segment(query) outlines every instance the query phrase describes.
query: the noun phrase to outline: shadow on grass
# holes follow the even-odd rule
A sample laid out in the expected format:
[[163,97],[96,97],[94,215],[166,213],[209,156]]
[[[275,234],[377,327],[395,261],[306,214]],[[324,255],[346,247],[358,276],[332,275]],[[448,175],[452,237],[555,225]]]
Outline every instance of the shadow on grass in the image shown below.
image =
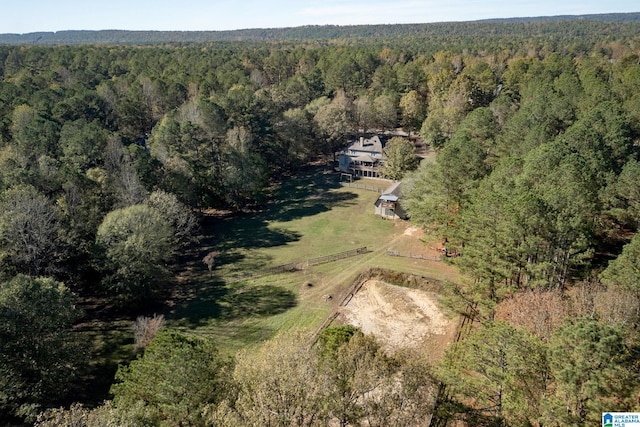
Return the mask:
[[273,257],[259,252],[241,253],[231,248],[230,250],[222,252],[216,259],[214,267],[215,271],[221,266],[227,266],[224,271],[226,279],[230,279],[238,274],[250,274],[263,269],[271,264]]
[[[293,176],[285,178],[271,194],[263,210],[257,212],[239,213],[225,217],[205,218],[203,225],[204,238],[201,242],[202,252],[213,249],[221,251],[274,247],[297,241],[302,237],[299,233],[282,227],[278,228],[268,227],[271,221],[286,222],[328,211],[335,207],[353,205],[356,193],[330,191],[340,187],[337,174],[324,172],[324,167],[315,166],[306,168]],[[222,260],[220,265],[226,264]]]
[[[249,274],[264,270],[272,264],[273,258],[256,249],[280,246],[301,240],[302,234],[284,226],[274,227],[272,222],[284,223],[328,211],[338,206],[349,206],[355,203],[356,193],[332,191],[340,187],[339,175],[325,172],[325,166],[310,166],[289,177],[283,178],[278,186],[273,189],[263,209],[259,211],[207,216],[203,217],[201,241],[184,255],[184,264],[188,269],[189,294],[175,300],[168,317],[175,320],[177,326],[192,328],[205,327],[215,321],[219,326],[222,322],[277,315],[297,305],[295,294],[288,290],[273,286],[237,283],[224,284],[231,280],[241,279]],[[215,259],[214,274],[210,276],[202,260],[209,251],[219,252]]]
[[84,367],[79,379],[69,391],[70,400],[63,403],[68,404],[75,402],[80,402],[91,407],[103,403],[109,396],[109,390],[119,365],[128,363],[136,357],[133,348],[133,335],[130,322],[120,322],[118,325],[106,330],[104,325],[98,323],[84,325],[82,329],[77,332],[87,342],[91,349],[91,362]]
[[190,328],[205,326],[212,320],[221,321],[227,321],[240,320],[255,317],[262,317],[280,314],[297,305],[296,294],[286,289],[271,285],[224,285],[220,283],[215,283],[203,288],[191,298],[184,300],[176,307],[172,317],[177,319],[177,325]]
[[248,249],[265,248],[282,245],[299,240],[302,236],[297,232],[281,228],[268,228],[268,221],[255,217],[250,217],[247,213],[243,215],[220,219],[216,221],[215,225],[211,228],[215,237],[215,246],[218,250],[225,251],[236,249]]
[[265,213],[268,219],[284,222],[290,221],[304,217],[311,216],[327,211],[337,206],[348,206],[358,196],[354,193],[346,192],[336,192],[330,191],[340,188],[339,175],[334,173],[324,173],[324,167],[307,167],[294,176],[284,179],[272,196],[268,207]]

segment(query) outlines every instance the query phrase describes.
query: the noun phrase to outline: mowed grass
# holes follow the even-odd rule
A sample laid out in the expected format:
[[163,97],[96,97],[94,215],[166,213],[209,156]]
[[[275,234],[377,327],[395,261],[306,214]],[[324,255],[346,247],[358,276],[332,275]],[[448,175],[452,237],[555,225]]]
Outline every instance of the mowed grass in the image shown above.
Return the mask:
[[[205,237],[201,246],[194,252],[182,285],[185,291],[166,314],[169,326],[214,338],[222,351],[229,354],[262,342],[280,332],[296,330],[315,331],[332,311],[357,276],[370,267],[379,267],[425,275],[439,279],[453,278],[456,274],[444,264],[386,256],[386,248],[403,244],[406,223],[383,220],[374,214],[374,203],[378,196],[376,192],[340,187],[337,174],[324,173],[322,168],[311,168],[291,178],[275,191],[265,211],[247,214],[213,217],[204,228]],[[309,259],[355,249],[366,246],[370,253],[288,273],[258,275],[272,267],[290,263],[301,263]],[[220,251],[213,272],[209,272],[200,260],[208,251]],[[383,188],[388,182],[370,182]]]

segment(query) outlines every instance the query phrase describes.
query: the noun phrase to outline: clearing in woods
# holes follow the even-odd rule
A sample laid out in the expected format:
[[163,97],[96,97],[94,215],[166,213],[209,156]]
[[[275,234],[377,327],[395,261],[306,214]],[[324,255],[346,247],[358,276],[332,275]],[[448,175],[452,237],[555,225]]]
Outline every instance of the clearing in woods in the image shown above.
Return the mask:
[[[211,212],[206,214],[200,243],[181,255],[182,269],[178,275],[174,293],[164,304],[149,307],[143,311],[104,319],[99,315],[82,325],[93,345],[94,366],[85,381],[93,387],[95,396],[90,396],[96,403],[106,399],[117,366],[135,357],[131,327],[133,320],[140,315],[164,314],[168,327],[213,338],[221,352],[232,356],[239,350],[257,345],[279,333],[291,331],[307,331],[310,337],[329,319],[339,322],[352,322],[368,333],[373,333],[389,348],[413,344],[426,345],[429,354],[436,358],[451,340],[450,329],[455,322],[439,312],[437,291],[430,290],[425,296],[407,287],[388,287],[379,281],[366,284],[346,308],[340,305],[351,290],[354,282],[362,273],[374,268],[438,280],[459,280],[457,271],[445,263],[400,256],[388,256],[389,252],[405,255],[416,254],[431,258],[439,256],[432,243],[425,243],[422,231],[407,222],[382,220],[374,214],[373,205],[379,195],[375,192],[341,186],[337,175],[320,166],[305,169],[276,188],[264,210],[242,214]],[[278,274],[254,275],[272,267],[356,249],[367,246],[368,252],[349,258]],[[367,186],[388,187],[389,181],[366,180]],[[217,252],[210,269],[202,260],[211,252]]]
[[[458,275],[455,269],[445,263],[407,257],[389,256],[388,249],[401,254],[421,254],[436,259],[440,254],[423,241],[422,231],[407,222],[383,220],[375,215],[373,205],[379,195],[375,192],[340,186],[339,175],[324,172],[321,166],[303,171],[276,190],[266,208],[259,212],[230,215],[212,213],[208,216],[201,245],[185,257],[186,268],[180,276],[179,290],[169,302],[166,314],[169,326],[213,337],[221,348],[230,353],[257,344],[279,333],[294,330],[316,331],[323,321],[340,309],[340,302],[358,276],[369,269],[378,268],[441,280],[458,280]],[[355,324],[387,341],[389,346],[402,346],[431,337],[432,344],[448,342],[450,329],[456,322],[447,318],[439,311],[436,294],[421,295],[419,291],[403,287],[388,288],[379,282],[364,287],[344,314]],[[351,250],[367,246],[368,253],[296,271],[276,274],[255,275],[272,267]],[[210,251],[220,252],[210,273],[202,259]],[[366,180],[367,185],[385,189],[389,181]]]

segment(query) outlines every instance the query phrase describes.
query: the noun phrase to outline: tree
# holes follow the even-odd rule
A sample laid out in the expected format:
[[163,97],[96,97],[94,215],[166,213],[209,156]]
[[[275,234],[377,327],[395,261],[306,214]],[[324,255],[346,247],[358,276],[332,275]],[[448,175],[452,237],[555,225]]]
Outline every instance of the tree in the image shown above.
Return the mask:
[[163,216],[166,221],[171,227],[174,233],[175,243],[182,246],[186,245],[193,239],[193,235],[197,228],[197,219],[193,213],[186,206],[180,202],[174,194],[160,190],[156,190],[149,195],[145,202],[146,205],[154,209]]
[[237,389],[235,400],[226,402],[217,407],[209,408],[211,422],[215,425],[230,426],[250,425],[291,427],[316,426],[324,425],[326,414],[323,399],[326,392],[324,386],[318,379],[319,372],[314,351],[306,345],[304,337],[297,335],[288,337],[281,335],[264,344],[256,351],[243,351],[238,356],[233,376]]
[[394,180],[400,180],[404,177],[405,173],[416,169],[418,165],[418,160],[414,152],[415,148],[412,142],[402,137],[392,137],[387,143],[383,151],[386,158],[385,162],[381,170],[382,175],[386,178]]
[[435,160],[440,164],[444,180],[444,184],[457,203],[464,207],[465,203],[468,199],[470,190],[476,188],[483,177],[487,175],[490,170],[486,162],[487,157],[487,153],[479,139],[467,131],[468,125],[460,129],[445,146]]
[[88,123],[83,120],[77,120],[72,122],[65,122],[61,129],[59,143],[63,156],[62,160],[64,164],[71,168],[78,173],[84,173],[87,169],[97,166],[101,163],[103,152],[107,142],[106,132],[94,122]]
[[340,147],[345,144],[347,136],[353,133],[354,123],[352,111],[352,104],[345,94],[339,92],[330,103],[320,106],[314,116],[314,120],[327,142],[323,147],[323,151],[327,153],[334,153]]
[[561,137],[531,151],[526,158],[522,172],[517,183],[519,193],[525,195],[531,203],[520,216],[529,240],[526,250],[528,268],[532,280],[540,285],[564,288],[571,271],[578,268],[591,258],[594,241],[594,223],[598,210],[598,193],[600,184],[592,170],[585,166],[590,161],[582,155],[570,149]]
[[474,278],[465,291],[468,298],[480,304],[479,308],[489,309],[489,318],[496,303],[505,297],[513,287],[518,286],[522,275],[523,262],[520,248],[523,244],[522,221],[520,207],[524,212],[533,211],[529,199],[516,191],[514,177],[519,169],[519,162],[509,159],[498,165],[491,175],[480,181],[478,187],[469,192],[467,204],[455,218],[455,226],[451,228],[452,244],[458,244],[462,256],[455,258],[455,262],[463,272]]
[[640,234],[635,234],[630,243],[624,246],[621,254],[615,259],[609,262],[608,266],[601,274],[601,278],[604,283],[610,286],[635,293],[640,295]]
[[58,137],[58,126],[54,122],[43,117],[32,107],[23,104],[16,107],[13,112],[11,126],[11,130],[13,137],[12,141],[31,158],[34,159],[43,154],[52,153],[55,151],[55,142]]
[[313,89],[305,76],[298,74],[291,78],[290,78],[281,84],[270,89],[271,97],[275,104],[284,109],[291,108],[302,108],[314,97]]
[[396,72],[390,65],[385,63],[376,68],[371,78],[371,84],[369,88],[374,94],[395,93],[398,91],[398,85]]
[[222,182],[224,186],[226,202],[236,210],[262,201],[263,191],[267,184],[267,165],[261,156],[252,149],[253,137],[246,128],[232,128],[227,135],[227,149],[224,154],[224,159],[222,167]]
[[475,416],[490,416],[496,425],[542,425],[541,417],[543,398],[547,392],[548,368],[545,350],[541,341],[521,328],[515,328],[504,322],[487,322],[472,332],[470,336],[454,344],[448,348],[436,371],[436,376],[447,385],[448,393],[467,408],[465,416],[471,419]]
[[104,163],[105,169],[108,174],[108,183],[117,197],[119,202],[119,206],[125,207],[141,203],[147,197],[147,192],[140,180],[135,169],[130,155],[117,138],[110,138],[107,143],[104,154]]
[[178,113],[165,116],[154,129],[149,139],[151,154],[162,166],[162,177],[161,184],[164,190],[173,193],[183,202],[192,206],[207,205],[221,196],[220,167],[222,151],[221,147],[224,137],[223,126],[219,123],[222,119],[217,108],[209,103],[191,101],[182,105]]
[[62,257],[58,234],[59,226],[55,210],[48,199],[31,186],[25,185],[18,185],[0,194],[0,259],[3,265],[2,269],[5,273],[12,274],[16,272],[37,275],[53,272],[56,266],[56,261]]
[[130,299],[137,301],[154,296],[155,292],[166,282],[168,275],[167,263],[175,251],[174,232],[165,218],[154,208],[144,205],[135,205],[125,208],[115,210],[106,215],[97,232],[96,242],[104,252],[104,259],[101,268],[106,275],[103,281],[105,288],[111,295],[121,299]]
[[[386,392],[392,387],[394,374],[397,370],[397,364],[385,354],[373,337],[364,335],[360,331],[356,331],[349,337],[351,333],[347,330],[343,337],[349,341],[340,345],[341,339],[325,341],[332,344],[328,347],[320,347],[321,356],[319,380],[323,382],[329,390],[323,400],[328,407],[329,415],[338,421],[341,427],[356,423],[371,414],[373,402],[384,398]],[[323,334],[331,332],[323,331]]]
[[229,363],[220,356],[216,348],[210,340],[184,335],[178,332],[160,330],[143,354],[126,366],[120,366],[115,377],[116,382],[112,386],[113,402],[116,408],[123,411],[138,407],[144,408],[141,414],[144,418],[144,425],[174,426],[179,425],[203,425],[203,411],[206,405],[215,404],[222,400],[227,394],[230,369]]
[[316,136],[313,131],[313,117],[307,112],[300,108],[296,108],[285,111],[281,121],[275,123],[275,127],[279,145],[279,161],[276,165],[283,169],[294,169],[299,167],[311,159],[321,150],[316,144]]
[[[484,164],[473,164],[472,174],[482,176],[495,166],[498,160],[496,152],[495,139],[499,132],[498,124],[492,110],[487,107],[479,107],[470,112],[461,123],[453,138],[457,142],[474,146],[467,151],[477,150],[483,152],[477,156],[482,159]],[[467,160],[460,160],[463,162]]]
[[61,283],[49,278],[33,278],[23,275],[17,275],[10,281],[0,284],[0,420],[10,415],[25,417],[33,417],[39,408],[50,405],[60,399],[68,389],[84,362],[83,358],[86,353],[77,335],[72,332],[72,327],[80,313],[76,308],[74,295]]
[[395,99],[389,95],[380,95],[373,100],[374,125],[384,130],[396,128],[397,124],[397,108]]
[[448,236],[459,206],[449,188],[445,185],[443,168],[440,164],[424,160],[416,171],[407,174],[403,182],[403,197],[401,203],[411,217],[412,221],[431,231],[439,231],[441,235]]
[[637,177],[640,176],[640,162],[634,160],[630,160],[624,165],[622,170],[608,190],[610,211],[611,215],[623,224],[627,224],[633,227],[640,228],[640,189],[637,184]]
[[416,90],[412,90],[402,96],[399,102],[399,106],[401,111],[401,122],[403,127],[410,132],[418,130],[425,118],[426,110],[425,102]]
[[549,419],[556,422],[547,425],[578,426],[600,423],[601,412],[607,411],[614,407],[621,411],[630,410],[634,404],[630,400],[631,384],[637,383],[637,375],[632,372],[632,361],[622,333],[619,328],[602,324],[592,319],[582,318],[569,321],[555,331],[549,343],[549,360],[552,376],[555,382],[555,393],[549,397]]
[[496,309],[496,319],[506,321],[512,325],[525,327],[539,338],[546,341],[569,315],[569,305],[560,292],[556,290],[527,290],[529,291],[520,292],[501,302]]
[[426,362],[414,352],[404,352],[396,357],[386,356],[377,345],[373,337],[366,337],[350,324],[324,329],[316,345],[310,349],[307,337],[297,334],[290,336],[279,335],[254,351],[244,351],[239,354],[234,373],[235,393],[222,403],[207,408],[207,420],[210,424],[224,426],[298,426],[315,427],[335,424],[366,425],[373,427],[419,425],[431,409],[434,383]]
[[354,103],[354,113],[355,121],[357,125],[357,131],[360,132],[367,133],[374,121],[374,113],[372,103],[370,97],[365,95],[357,98]]
[[496,77],[493,72],[488,63],[484,61],[478,61],[465,67],[457,79],[457,83],[467,96],[472,107],[485,107],[489,105],[495,95],[497,86],[496,81]]

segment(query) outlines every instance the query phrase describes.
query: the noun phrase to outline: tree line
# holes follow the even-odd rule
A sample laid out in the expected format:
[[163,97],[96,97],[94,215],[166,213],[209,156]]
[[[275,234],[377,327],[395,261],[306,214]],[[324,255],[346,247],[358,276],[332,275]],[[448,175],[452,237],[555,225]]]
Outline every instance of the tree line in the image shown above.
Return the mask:
[[[640,276],[637,269],[638,225],[639,132],[637,87],[640,68],[637,52],[615,59],[596,50],[585,57],[570,57],[557,53],[541,57],[509,59],[499,78],[487,63],[468,64],[458,72],[449,57],[437,76],[450,82],[440,94],[432,89],[421,133],[428,142],[439,149],[435,162],[425,163],[406,180],[405,204],[411,218],[445,242],[450,259],[468,278],[461,283],[449,286],[449,303],[462,313],[474,306],[477,325],[466,339],[452,346],[437,370],[450,395],[441,407],[444,418],[462,418],[470,425],[587,425],[600,422],[601,413],[613,410],[630,411],[638,408],[637,367],[638,310],[640,306]],[[469,81],[462,77],[470,70],[477,71]]]
[[551,35],[564,38],[601,39],[603,35],[626,38],[637,34],[640,13],[610,13],[604,14],[512,18],[508,19],[489,19],[479,21],[413,24],[361,25],[309,25],[289,28],[249,29],[222,31],[139,31],[111,30],[89,31],[69,30],[53,32],[38,32],[22,34],[0,34],[0,44],[17,45],[138,45],[201,43],[243,41],[263,42],[267,41],[274,42],[292,41],[297,43],[308,41],[351,41],[358,44],[375,42],[382,39],[385,43],[398,38],[406,47],[408,38],[419,38],[423,41],[436,38],[436,44],[442,46],[453,40],[464,38],[468,41],[481,38],[484,45],[495,36],[503,41],[515,38],[521,41],[541,37],[549,39]]
[[[420,38],[399,38],[389,44],[237,43],[133,47],[114,46],[0,47],[0,321],[1,418],[32,420],[41,410],[59,404],[62,390],[75,384],[87,362],[72,326],[82,314],[76,307],[77,298],[100,297],[119,307],[130,307],[160,298],[171,286],[178,253],[197,237],[198,212],[209,207],[248,211],[268,202],[269,187],[319,156],[330,156],[358,133],[402,127],[417,134],[438,151],[436,163],[423,165],[407,179],[407,208],[415,222],[447,239],[448,251],[462,255],[452,260],[470,279],[461,286],[449,287],[452,308],[476,303],[484,325],[430,376],[453,385],[449,413],[505,425],[549,425],[550,414],[557,414],[560,425],[583,423],[612,398],[618,409],[632,407],[634,388],[615,375],[638,376],[633,360],[639,282],[636,271],[638,238],[628,239],[638,227],[638,160],[640,66],[634,36],[609,38],[592,36],[558,47],[555,37],[495,43],[488,35],[423,48]],[[233,372],[205,343],[188,336],[163,335],[139,361],[119,371],[113,406],[141,412],[144,422],[199,425],[223,412],[251,426],[241,408],[250,408],[249,382],[234,383],[232,395],[205,393],[167,409],[162,393],[185,391],[178,377],[150,401],[133,392],[146,364],[194,359],[191,367]],[[548,298],[530,318],[552,308],[558,313],[544,334],[513,318],[536,298]],[[567,336],[584,343],[584,349],[611,343],[590,366],[611,367],[602,377],[585,378],[579,345],[568,349]],[[476,374],[455,363],[463,360],[483,368],[466,346],[494,343],[499,371],[493,361]],[[303,416],[300,424],[333,416],[355,424],[367,414],[356,398],[355,415],[338,415],[337,409]],[[525,352],[540,359],[525,376],[518,376]],[[407,153],[400,141],[389,145],[401,160]],[[207,391],[218,387],[217,377],[202,376]],[[389,173],[400,179],[406,171],[392,163]],[[561,360],[576,360],[573,373],[564,370]],[[166,354],[167,342],[184,353]],[[560,326],[563,318],[588,318]],[[558,407],[572,408],[562,418]]]

